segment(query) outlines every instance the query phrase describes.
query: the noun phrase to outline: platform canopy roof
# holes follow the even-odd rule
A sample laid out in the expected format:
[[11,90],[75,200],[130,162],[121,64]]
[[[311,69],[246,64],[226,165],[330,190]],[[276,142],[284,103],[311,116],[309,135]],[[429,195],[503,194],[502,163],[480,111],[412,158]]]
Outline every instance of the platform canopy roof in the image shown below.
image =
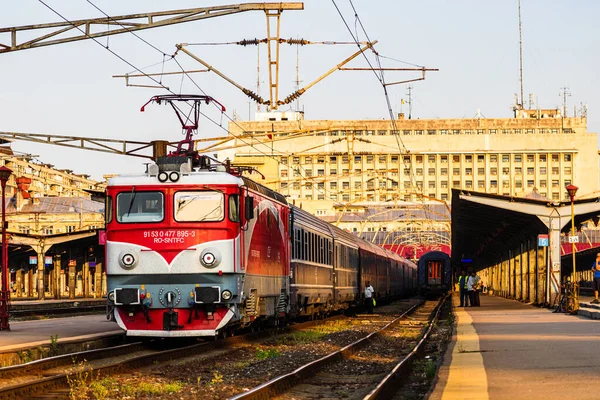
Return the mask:
[[[537,234],[548,234],[548,228],[540,218],[545,215],[552,214],[559,216],[566,222],[570,222],[570,201],[552,201],[547,199],[533,198],[521,198],[453,189],[452,203],[452,259],[453,265],[459,265],[464,260],[472,260],[472,267],[477,270],[496,263],[511,250],[519,249],[520,244],[532,239],[537,246]],[[576,226],[584,222],[600,215],[600,198],[589,199],[575,200],[576,208],[585,211],[576,215],[575,220]],[[570,223],[561,228],[563,232],[568,232],[570,228]]]

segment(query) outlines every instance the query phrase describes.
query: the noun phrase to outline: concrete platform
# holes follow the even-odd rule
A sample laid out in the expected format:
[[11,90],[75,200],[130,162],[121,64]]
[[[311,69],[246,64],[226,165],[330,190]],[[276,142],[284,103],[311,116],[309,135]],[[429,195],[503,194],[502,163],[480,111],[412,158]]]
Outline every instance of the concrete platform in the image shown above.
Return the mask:
[[[434,400],[469,399],[497,399],[501,400],[534,399],[595,399],[600,397],[596,382],[600,374],[600,321],[573,315],[554,313],[548,309],[538,308],[518,302],[484,294],[481,298],[481,307],[455,308],[456,327],[451,344],[446,352],[433,392],[429,398]],[[453,304],[458,305],[458,296],[453,296]]]
[[54,335],[58,335],[58,343],[69,341],[89,339],[97,339],[106,336],[110,336],[124,333],[115,322],[108,321],[104,315],[91,315],[87,316],[80,316],[65,318],[56,318],[43,320],[27,321],[10,321],[10,331],[0,331],[0,353],[7,352],[11,352],[16,350],[32,348],[43,345],[47,345],[51,342],[50,337]]

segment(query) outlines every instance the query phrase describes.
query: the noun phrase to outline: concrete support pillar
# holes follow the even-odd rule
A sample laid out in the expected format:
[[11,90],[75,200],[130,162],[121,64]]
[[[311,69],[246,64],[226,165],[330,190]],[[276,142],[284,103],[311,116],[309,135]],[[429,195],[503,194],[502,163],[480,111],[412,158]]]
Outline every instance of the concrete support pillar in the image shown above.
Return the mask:
[[45,299],[45,289],[44,281],[45,267],[44,262],[45,252],[45,248],[43,239],[40,240],[36,249],[37,257],[37,285],[38,299],[41,300]]
[[23,273],[22,269],[19,268],[16,272],[16,276],[15,289],[16,290],[15,295],[17,297],[22,297],[23,289]]
[[27,271],[26,280],[26,296],[29,297],[33,297],[34,289],[34,281],[33,270],[30,266]]
[[61,255],[54,255],[53,259],[53,263],[54,267],[53,274],[54,287],[53,294],[54,299],[60,299],[61,297]]
[[69,299],[74,299],[75,297],[76,283],[76,266],[69,266],[68,269],[68,283]]
[[82,275],[82,286],[83,284],[82,291],[83,297],[86,298],[90,297],[90,281],[89,266],[89,262],[85,261],[83,266]]
[[98,298],[102,297],[103,293],[102,286],[102,263],[98,262],[96,265],[95,272],[95,277],[94,281],[95,281],[94,287],[95,297]]

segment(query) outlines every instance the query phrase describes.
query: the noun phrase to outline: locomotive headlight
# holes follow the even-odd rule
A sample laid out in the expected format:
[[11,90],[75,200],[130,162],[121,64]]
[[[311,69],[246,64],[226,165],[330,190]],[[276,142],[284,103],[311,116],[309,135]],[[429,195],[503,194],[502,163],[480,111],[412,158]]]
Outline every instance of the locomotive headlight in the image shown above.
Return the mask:
[[111,302],[114,302],[115,296],[114,291],[111,291],[110,293],[109,291],[108,298]]
[[223,290],[221,294],[222,299],[226,301],[231,299],[232,298],[232,294],[231,291],[227,290]]
[[162,183],[166,182],[169,178],[169,174],[167,172],[163,171],[161,171],[158,175],[158,180]]
[[137,266],[139,258],[139,257],[135,252],[128,250],[130,251],[124,250],[119,256],[119,262],[123,269],[132,269]]
[[179,180],[180,176],[178,172],[174,171],[169,174],[169,180],[171,180],[173,182],[177,182]]
[[221,261],[221,257],[220,253],[217,249],[213,248],[209,248],[204,250],[203,250],[200,256],[200,261],[203,266],[207,268],[213,268],[219,265]]

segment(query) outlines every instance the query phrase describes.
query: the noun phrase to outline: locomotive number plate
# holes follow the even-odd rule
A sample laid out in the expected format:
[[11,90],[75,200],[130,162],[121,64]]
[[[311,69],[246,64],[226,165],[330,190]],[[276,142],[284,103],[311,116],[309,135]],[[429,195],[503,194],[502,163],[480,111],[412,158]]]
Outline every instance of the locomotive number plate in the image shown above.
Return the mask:
[[196,237],[196,231],[192,230],[147,230],[143,232],[143,237],[148,239],[152,239],[153,243],[164,244],[170,244],[179,243],[183,244],[186,238],[192,238]]

